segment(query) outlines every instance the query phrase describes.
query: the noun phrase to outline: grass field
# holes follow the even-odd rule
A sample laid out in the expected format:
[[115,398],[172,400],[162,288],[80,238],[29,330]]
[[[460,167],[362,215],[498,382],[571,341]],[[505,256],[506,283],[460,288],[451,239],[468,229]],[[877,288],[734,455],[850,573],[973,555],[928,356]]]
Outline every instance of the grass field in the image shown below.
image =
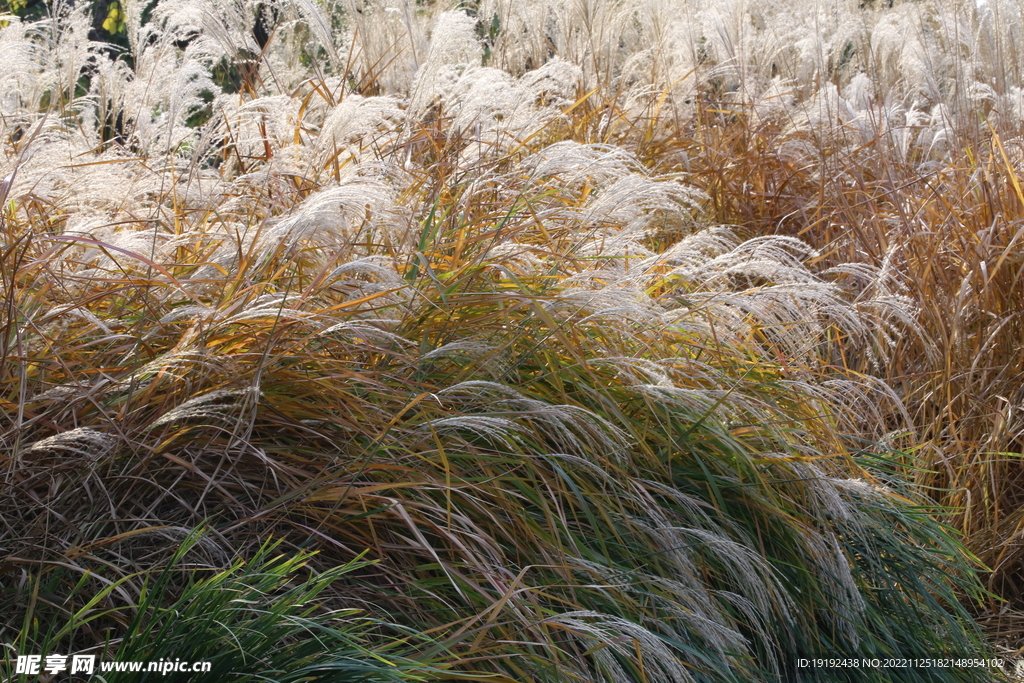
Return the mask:
[[[15,670],[15,654],[94,654],[105,660],[208,660],[215,680],[552,682],[987,681],[1001,678],[989,667],[803,668],[800,657],[1014,657],[1024,640],[1024,471],[1020,463],[1024,430],[1024,179],[1024,8],[1007,0],[894,2],[489,0],[452,5],[350,0],[8,2],[0,38],[0,580],[6,681],[37,680]],[[198,680],[175,674],[104,674],[106,681]]]

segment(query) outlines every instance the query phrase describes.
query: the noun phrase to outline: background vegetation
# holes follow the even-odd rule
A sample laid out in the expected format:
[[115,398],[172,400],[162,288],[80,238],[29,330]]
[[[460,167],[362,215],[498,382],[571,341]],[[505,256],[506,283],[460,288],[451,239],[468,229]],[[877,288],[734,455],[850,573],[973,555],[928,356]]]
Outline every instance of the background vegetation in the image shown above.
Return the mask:
[[1021,416],[1021,81],[1024,14],[1009,2],[947,3],[490,2],[447,7],[390,2],[10,3],[0,34],[0,151],[3,156],[0,345],[2,638],[14,652],[90,652],[125,658],[217,658],[223,679],[589,681],[989,680],[996,672],[970,668],[831,671],[796,669],[797,656],[978,656],[992,651],[976,622],[1005,650],[1018,646]]

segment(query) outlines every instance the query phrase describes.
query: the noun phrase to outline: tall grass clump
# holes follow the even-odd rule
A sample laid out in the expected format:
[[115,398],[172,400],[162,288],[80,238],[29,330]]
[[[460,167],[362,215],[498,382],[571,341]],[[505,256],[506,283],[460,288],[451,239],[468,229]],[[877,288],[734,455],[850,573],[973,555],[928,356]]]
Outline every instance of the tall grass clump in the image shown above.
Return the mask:
[[[849,77],[875,22],[908,10],[847,9],[814,21],[856,19],[864,25],[832,71],[825,44],[787,47],[807,26],[793,7],[698,6],[685,18],[659,4],[479,4],[450,11],[384,4],[215,3],[207,7],[125,2],[127,56],[90,40],[84,7],[60,6],[40,22],[6,19],[0,49],[20,66],[4,76],[0,373],[5,638],[15,643],[132,648],[131,634],[165,633],[163,657],[207,642],[189,620],[223,612],[244,636],[223,660],[223,676],[347,676],[506,681],[969,681],[993,677],[981,668],[830,671],[797,668],[799,656],[975,656],[988,650],[966,607],[981,596],[973,557],[936,519],[937,508],[910,483],[907,472],[934,472],[921,444],[943,445],[927,431],[922,384],[900,384],[894,369],[938,358],[928,309],[902,251],[836,244],[819,215],[838,186],[822,169],[857,147],[822,147],[841,79]],[[87,588],[110,627],[94,627],[77,598]],[[256,605],[223,603],[224,591],[252,595]],[[359,610],[364,620],[337,626],[338,610]],[[209,521],[215,531],[201,542],[187,533]]]
[[[862,263],[881,270],[884,279],[855,284],[855,291],[909,298],[916,313],[903,334],[881,340],[893,350],[885,362],[839,343],[834,348],[841,366],[887,380],[909,413],[911,428],[899,443],[913,454],[905,473],[948,510],[944,519],[965,534],[965,541],[991,571],[985,578],[988,587],[1018,607],[1021,583],[1020,508],[1021,401],[1021,231],[1021,56],[1016,48],[1022,28],[1020,8],[1005,3],[909,3],[814,15],[820,36],[793,42],[816,61],[787,72],[777,54],[771,59],[775,76],[769,81],[759,59],[700,107],[670,142],[697,184],[711,195],[716,219],[743,226],[743,233],[793,235],[814,245],[821,255],[818,267],[840,267],[852,276]],[[733,51],[753,50],[777,30],[778,22],[757,22],[757,13],[750,10],[748,32],[736,37]],[[894,428],[905,423],[898,411],[885,420]]]

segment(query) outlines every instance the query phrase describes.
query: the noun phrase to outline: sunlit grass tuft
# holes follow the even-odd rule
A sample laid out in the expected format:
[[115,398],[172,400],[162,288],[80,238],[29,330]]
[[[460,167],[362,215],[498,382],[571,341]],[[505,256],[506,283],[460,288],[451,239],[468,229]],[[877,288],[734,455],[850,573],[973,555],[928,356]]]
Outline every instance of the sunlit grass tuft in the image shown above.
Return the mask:
[[[202,551],[225,552],[200,529],[181,538],[180,529],[158,527],[129,534],[177,537],[180,544],[160,567],[111,581],[64,563],[46,563],[44,571],[22,586],[15,602],[29,598],[23,626],[8,654],[34,652],[43,656],[73,652],[94,656],[94,671],[108,681],[189,680],[197,677],[191,666],[203,665],[202,676],[235,681],[265,680],[290,681],[416,681],[440,672],[396,654],[406,648],[401,630],[391,626],[394,640],[387,646],[366,647],[388,626],[358,615],[358,610],[327,611],[322,607],[324,592],[342,576],[365,565],[357,560],[317,573],[304,572],[310,553],[274,554],[281,542],[266,542],[247,560],[234,560],[227,568],[209,564]],[[142,673],[102,669],[101,662],[142,663]],[[163,670],[163,662],[185,662],[187,670]],[[29,680],[8,670],[8,680]],[[108,539],[107,545],[128,540]],[[155,671],[149,671],[150,662],[159,665]]]

